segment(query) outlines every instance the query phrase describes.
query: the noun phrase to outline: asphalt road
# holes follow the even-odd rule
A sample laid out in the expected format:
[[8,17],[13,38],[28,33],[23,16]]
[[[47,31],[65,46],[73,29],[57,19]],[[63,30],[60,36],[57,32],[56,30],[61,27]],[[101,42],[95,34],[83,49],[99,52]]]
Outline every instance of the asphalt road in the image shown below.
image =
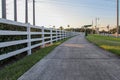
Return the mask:
[[90,43],[86,40],[85,39],[83,35],[79,35],[79,36],[74,37],[71,39],[65,42],[53,50],[50,54],[40,61],[29,70],[23,75],[17,80],[120,80],[120,60],[118,57],[111,53],[97,47]]

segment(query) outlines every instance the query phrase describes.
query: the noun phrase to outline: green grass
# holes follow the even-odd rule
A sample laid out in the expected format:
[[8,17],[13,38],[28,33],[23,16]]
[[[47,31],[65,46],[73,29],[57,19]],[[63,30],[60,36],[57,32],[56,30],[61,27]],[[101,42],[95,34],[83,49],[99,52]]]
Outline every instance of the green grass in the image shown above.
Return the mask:
[[120,56],[120,38],[111,37],[107,36],[95,35],[89,35],[85,38],[88,38],[86,39],[100,47],[113,53],[115,53],[115,54]]
[[29,56],[27,56],[24,58],[10,65],[5,67],[4,69],[0,70],[0,80],[17,80],[17,78],[18,78],[23,74],[29,69],[36,63],[49,53],[56,47],[65,41],[69,39],[64,39],[66,40],[63,40],[53,43],[53,45],[43,48],[39,50],[33,54]]

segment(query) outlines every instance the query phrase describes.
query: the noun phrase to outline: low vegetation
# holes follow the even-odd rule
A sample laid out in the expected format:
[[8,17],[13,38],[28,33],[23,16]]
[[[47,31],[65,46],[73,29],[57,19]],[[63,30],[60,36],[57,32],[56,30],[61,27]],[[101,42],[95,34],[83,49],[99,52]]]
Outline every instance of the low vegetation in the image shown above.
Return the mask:
[[23,74],[29,69],[36,63],[49,53],[57,46],[61,44],[62,43],[68,39],[64,39],[66,40],[63,40],[53,43],[53,45],[43,48],[39,50],[31,55],[24,58],[18,61],[17,61],[14,63],[8,66],[7,66],[1,70],[0,71],[0,80],[17,80],[17,78],[18,78]]
[[120,56],[120,38],[112,37],[108,36],[96,35],[88,35],[87,38],[89,41],[104,49],[109,51]]

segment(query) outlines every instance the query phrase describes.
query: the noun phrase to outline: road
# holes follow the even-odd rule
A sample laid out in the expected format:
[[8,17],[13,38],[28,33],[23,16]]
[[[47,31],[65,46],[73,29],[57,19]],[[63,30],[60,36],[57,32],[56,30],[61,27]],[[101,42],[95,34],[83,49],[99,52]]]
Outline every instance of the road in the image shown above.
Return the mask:
[[90,43],[85,39],[83,35],[79,35],[79,36],[74,37],[67,41],[62,44],[56,48],[47,56],[36,64],[29,70],[23,75],[17,80],[120,80],[120,61],[119,57],[118,57],[111,53],[97,47],[91,43]]

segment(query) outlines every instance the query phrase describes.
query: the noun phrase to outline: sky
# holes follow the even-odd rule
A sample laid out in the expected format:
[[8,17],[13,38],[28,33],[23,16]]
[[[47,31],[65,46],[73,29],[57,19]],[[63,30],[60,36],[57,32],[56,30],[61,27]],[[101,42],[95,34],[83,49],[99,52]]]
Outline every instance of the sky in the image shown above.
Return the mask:
[[[77,28],[87,24],[92,24],[93,21],[94,26],[96,25],[95,22],[95,18],[99,18],[98,24],[96,24],[100,27],[107,27],[105,26],[110,25],[110,27],[115,27],[116,25],[116,0],[37,0],[35,1],[36,5],[36,25],[39,26],[44,26],[49,27],[56,26],[57,28],[61,26],[64,26],[62,27],[66,28],[68,24],[69,25],[74,28]],[[25,0],[18,0],[17,5],[18,5],[17,10],[18,8],[18,21],[24,23],[25,21]],[[13,0],[6,0],[7,2],[7,19],[12,20],[13,20],[14,16],[14,13]],[[33,24],[32,17],[32,0],[29,0],[29,23],[32,24]],[[2,12],[0,7],[0,17],[1,19],[1,12]],[[0,6],[1,6],[1,0],[0,2]]]

